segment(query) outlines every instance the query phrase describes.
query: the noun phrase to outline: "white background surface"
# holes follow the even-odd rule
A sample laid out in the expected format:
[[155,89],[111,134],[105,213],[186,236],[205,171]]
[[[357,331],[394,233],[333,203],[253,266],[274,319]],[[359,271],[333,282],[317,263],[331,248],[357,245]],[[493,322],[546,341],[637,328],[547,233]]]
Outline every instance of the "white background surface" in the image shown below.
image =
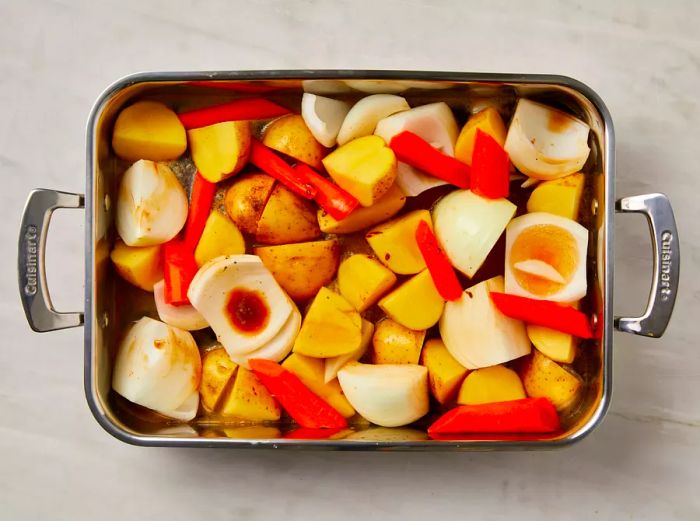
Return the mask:
[[[0,520],[208,519],[502,519],[700,519],[700,390],[700,349],[696,338],[700,308],[700,229],[698,152],[700,47],[697,30],[700,4],[694,1],[602,1],[520,2],[357,1],[335,4],[317,1],[239,2],[229,1],[189,2],[125,0],[119,2],[51,0],[0,0],[0,169],[4,185],[0,193],[0,332]],[[126,446],[108,436],[91,417],[82,394],[82,329],[43,335],[31,334],[17,299],[15,248],[20,214],[27,192],[36,186],[84,192],[84,126],[91,104],[103,88],[120,76],[139,70],[250,69],[259,68],[370,68],[559,73],[579,78],[599,92],[613,115],[617,134],[618,196],[664,190],[674,203],[682,243],[683,273],[675,316],[664,339],[656,341],[615,334],[614,402],[606,421],[592,436],[569,450],[546,453],[456,454],[298,453],[147,449]],[[49,280],[56,305],[64,309],[82,308],[82,211],[58,213],[53,223],[49,243]],[[642,218],[617,219],[616,312],[638,312],[647,298],[650,264],[648,232]]]

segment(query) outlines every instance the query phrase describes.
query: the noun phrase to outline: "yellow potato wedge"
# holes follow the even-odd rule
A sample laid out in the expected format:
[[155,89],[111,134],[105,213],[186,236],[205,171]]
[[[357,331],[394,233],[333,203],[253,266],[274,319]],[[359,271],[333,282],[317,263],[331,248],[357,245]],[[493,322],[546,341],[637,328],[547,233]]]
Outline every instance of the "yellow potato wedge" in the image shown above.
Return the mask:
[[112,146],[115,152],[120,158],[130,161],[145,159],[155,161],[165,161],[177,159],[184,153],[187,147],[187,139],[184,127],[175,112],[162,103],[151,101],[139,101],[122,110],[116,119],[112,136]]
[[233,222],[225,215],[214,209],[208,217],[201,237],[195,250],[195,260],[198,266],[201,266],[208,261],[219,256],[226,255],[244,254],[246,249],[245,241],[241,233]]
[[530,397],[545,397],[551,400],[557,409],[561,411],[569,409],[576,403],[580,396],[583,384],[581,377],[571,370],[560,365],[535,349],[525,364],[521,374],[525,390]]
[[278,183],[273,189],[259,220],[256,232],[256,239],[259,243],[276,245],[313,240],[321,235],[316,216],[316,210],[312,204]]
[[338,269],[338,287],[341,294],[361,313],[376,303],[382,295],[386,293],[396,282],[396,277],[393,272],[374,259],[364,254],[355,254],[344,260]]
[[318,169],[322,167],[321,161],[324,153],[324,148],[314,137],[306,125],[302,116],[297,114],[288,114],[272,121],[265,128],[263,138],[263,144],[271,148]]
[[318,210],[318,220],[321,230],[325,233],[332,233],[343,234],[356,232],[375,225],[391,218],[402,209],[406,201],[406,196],[395,183],[382,197],[371,206],[367,207],[358,206],[348,217],[339,221],[334,218],[322,209]]
[[340,246],[336,240],[319,241],[259,247],[254,249],[254,254],[258,255],[280,285],[293,300],[304,300],[315,296],[319,289],[329,283],[333,278],[338,268]]
[[425,269],[426,265],[415,238],[417,227],[422,220],[427,222],[432,230],[432,219],[428,210],[416,210],[403,216],[375,227],[366,234],[366,239],[379,260],[392,271],[399,274],[415,274]]
[[305,356],[298,353],[292,353],[282,364],[282,366],[296,375],[302,382],[308,388],[340,413],[343,417],[348,418],[352,417],[356,412],[345,397],[336,378],[327,383],[324,381],[325,361],[322,359]]
[[464,405],[471,405],[521,399],[527,397],[520,378],[516,372],[502,365],[496,365],[489,367],[477,369],[467,375],[460,389],[457,402]]
[[585,175],[579,172],[558,179],[542,182],[533,190],[527,203],[527,208],[528,212],[547,212],[574,220],[578,217],[581,200],[585,183]]
[[187,131],[193,161],[201,175],[210,182],[219,182],[234,175],[242,169],[249,157],[251,145],[251,136],[250,123],[246,121],[229,121],[194,129]]
[[253,373],[243,367],[239,367],[230,394],[223,399],[220,414],[225,417],[232,417],[253,422],[280,420],[281,410],[275,399]]
[[240,230],[251,235],[256,235],[258,224],[274,186],[275,180],[266,174],[254,173],[243,176],[235,181],[226,192],[224,203],[227,214]]
[[420,363],[428,369],[429,382],[429,386],[431,393],[439,403],[444,404],[451,400],[454,397],[469,371],[458,362],[449,352],[441,339],[429,339],[423,346]]
[[542,353],[556,362],[565,363],[572,363],[576,355],[578,341],[572,335],[542,326],[531,324],[527,324],[527,334],[534,346]]
[[360,315],[345,298],[324,287],[323,286],[315,297],[304,318],[293,348],[293,352],[316,358],[327,358],[348,354],[360,348],[362,340],[361,329],[362,324]]
[[202,376],[199,389],[202,405],[205,410],[209,412],[214,412],[223,393],[229,380],[233,377],[238,367],[236,363],[231,360],[223,346],[215,349],[208,351],[202,356]]
[[446,302],[438,292],[428,270],[426,269],[414,276],[380,300],[378,305],[390,318],[409,329],[418,330],[425,330],[435,325],[439,320]]
[[355,139],[340,147],[323,159],[323,164],[330,175],[336,183],[356,198],[362,206],[369,207],[376,203],[390,188],[396,179],[397,161],[393,151],[387,147],[382,137],[371,135]]
[[459,134],[455,147],[455,157],[466,164],[471,165],[474,146],[477,130],[481,130],[492,137],[503,147],[506,139],[507,131],[502,118],[499,113],[495,108],[489,107],[471,116]]
[[390,319],[384,319],[377,322],[370,350],[370,359],[372,364],[418,364],[426,332],[409,329]]
[[163,278],[161,245],[137,247],[132,247],[119,240],[115,245],[110,255],[112,261],[117,271],[122,278],[132,284],[146,291],[152,292],[155,284]]

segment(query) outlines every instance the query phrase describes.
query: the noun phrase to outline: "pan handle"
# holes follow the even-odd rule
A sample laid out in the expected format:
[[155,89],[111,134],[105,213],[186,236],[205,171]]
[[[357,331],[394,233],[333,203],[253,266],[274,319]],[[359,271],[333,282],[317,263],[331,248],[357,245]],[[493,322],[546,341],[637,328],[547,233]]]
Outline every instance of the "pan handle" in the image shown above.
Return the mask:
[[669,200],[664,194],[654,193],[622,198],[616,202],[616,211],[620,213],[643,213],[647,219],[651,235],[653,254],[653,278],[648,302],[644,314],[639,317],[615,317],[615,327],[619,331],[657,338],[662,336],[670,320],[679,286],[680,257],[678,233],[672,208]]
[[30,193],[23,213],[19,237],[18,264],[18,276],[20,296],[29,325],[35,332],[44,332],[80,326],[84,323],[84,314],[80,312],[58,312],[53,307],[47,286],[45,264],[46,238],[51,217],[54,210],[61,208],[84,208],[84,195],[45,189],[36,189]]

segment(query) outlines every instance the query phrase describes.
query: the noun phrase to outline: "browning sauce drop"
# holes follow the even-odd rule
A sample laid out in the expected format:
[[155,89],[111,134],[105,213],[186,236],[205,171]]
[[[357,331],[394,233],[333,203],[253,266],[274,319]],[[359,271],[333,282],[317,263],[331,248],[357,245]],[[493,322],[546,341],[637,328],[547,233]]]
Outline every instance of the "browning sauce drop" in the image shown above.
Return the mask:
[[264,298],[258,292],[245,289],[235,289],[230,292],[227,307],[229,319],[234,327],[238,330],[244,333],[253,334],[257,333],[265,327],[268,321],[270,313]]

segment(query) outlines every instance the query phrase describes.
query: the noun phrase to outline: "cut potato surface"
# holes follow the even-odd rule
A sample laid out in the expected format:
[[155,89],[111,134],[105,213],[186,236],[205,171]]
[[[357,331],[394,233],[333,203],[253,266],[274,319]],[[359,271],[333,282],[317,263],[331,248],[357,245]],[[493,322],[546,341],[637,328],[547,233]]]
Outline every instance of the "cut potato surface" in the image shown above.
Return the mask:
[[321,161],[324,152],[323,147],[316,139],[307,126],[303,117],[295,114],[289,114],[276,119],[265,128],[263,139],[263,144],[286,155],[305,163],[317,169],[321,168]]
[[130,161],[145,159],[155,161],[166,161],[176,159],[184,153],[187,147],[187,137],[184,127],[175,113],[163,103],[151,101],[140,101],[122,110],[115,121],[112,139],[112,145],[116,154],[123,159]]
[[305,300],[313,297],[318,293],[319,289],[329,283],[335,275],[338,267],[340,248],[336,240],[320,241],[261,247],[254,248],[254,253],[258,255],[280,285],[293,300]]
[[416,210],[397,219],[387,222],[372,229],[366,234],[367,241],[380,261],[395,273],[400,274],[414,274],[426,268],[425,261],[419,249],[416,239],[416,232],[420,222],[425,221],[432,229],[432,220],[429,210]]
[[367,207],[357,207],[347,218],[338,221],[322,209],[318,209],[318,222],[321,230],[325,233],[332,233],[343,234],[356,232],[375,225],[392,217],[401,210],[406,202],[406,196],[395,184],[385,194],[371,206]]
[[388,291],[395,283],[397,279],[393,272],[374,259],[365,254],[355,254],[343,261],[338,270],[338,286],[341,294],[361,313],[376,303],[382,295]]
[[232,176],[241,170],[247,161],[250,152],[251,142],[250,124],[246,121],[228,121],[208,126],[194,129],[187,131],[193,160],[200,174],[210,182],[218,182]]
[[344,297],[324,287],[319,291],[308,310],[293,348],[294,352],[317,358],[326,358],[349,354],[358,350],[362,342],[362,323],[360,315]]
[[335,182],[358,200],[363,207],[370,207],[383,197],[391,187],[396,177],[396,158],[394,152],[388,148],[382,139],[376,136],[366,136],[355,139],[340,147],[323,159],[323,164],[328,172]]

